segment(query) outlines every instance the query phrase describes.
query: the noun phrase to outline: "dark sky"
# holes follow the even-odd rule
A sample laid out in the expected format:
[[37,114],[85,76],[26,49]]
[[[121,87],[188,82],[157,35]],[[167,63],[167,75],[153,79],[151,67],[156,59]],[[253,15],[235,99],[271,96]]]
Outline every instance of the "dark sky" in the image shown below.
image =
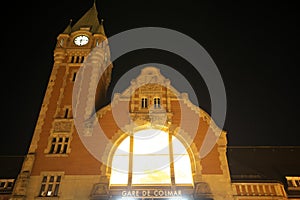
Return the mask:
[[[96,0],[100,20],[104,19],[105,30],[108,37],[123,31],[134,28],[147,26],[162,27],[179,31],[196,40],[210,55],[216,64],[223,78],[227,95],[227,115],[224,128],[228,133],[228,145],[300,145],[298,95],[298,75],[296,71],[298,64],[299,13],[296,6],[290,2],[257,1],[239,2],[224,1],[220,2],[206,1],[172,1],[168,0],[152,1],[136,1]],[[9,35],[3,40],[5,56],[2,65],[2,107],[3,115],[1,136],[0,155],[24,155],[28,149],[53,64],[53,52],[58,34],[62,32],[68,24],[71,17],[75,23],[93,4],[93,0],[54,0],[50,1],[12,2],[17,5],[10,5],[11,16],[4,18],[2,25],[2,35]],[[210,112],[210,101],[205,84],[186,61],[167,52],[154,50],[133,52],[123,56],[114,63],[113,80],[117,80],[122,73],[137,65],[150,62],[160,62],[173,67],[180,72],[188,79],[198,95],[199,104],[205,111]]]

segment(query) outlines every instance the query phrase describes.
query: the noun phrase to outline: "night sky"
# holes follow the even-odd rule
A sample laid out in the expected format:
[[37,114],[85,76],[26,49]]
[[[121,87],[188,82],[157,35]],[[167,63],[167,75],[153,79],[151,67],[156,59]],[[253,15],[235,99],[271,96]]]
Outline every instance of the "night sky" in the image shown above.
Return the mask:
[[[96,0],[100,20],[103,17],[106,34],[108,37],[129,29],[148,26],[168,28],[182,32],[197,41],[209,54],[216,64],[223,78],[227,95],[227,115],[224,128],[228,133],[228,145],[300,145],[299,120],[298,74],[296,70],[298,66],[299,16],[298,7],[290,2],[252,1],[242,3],[227,1],[218,2],[206,1],[171,1],[167,0],[153,1],[120,1]],[[54,0],[50,1],[12,2],[17,5],[10,5],[11,17],[3,17],[2,34],[9,36],[2,41],[6,46],[1,48],[5,53],[2,65],[2,125],[0,151],[0,155],[23,155],[27,152],[39,113],[53,64],[53,52],[58,34],[62,32],[72,18],[75,23],[93,4],[93,0]],[[210,100],[206,86],[202,79],[184,59],[170,53],[157,50],[141,50],[121,56],[114,64],[112,87],[121,74],[138,65],[151,62],[162,63],[172,67],[182,73],[190,82],[197,94],[200,107],[210,113]]]

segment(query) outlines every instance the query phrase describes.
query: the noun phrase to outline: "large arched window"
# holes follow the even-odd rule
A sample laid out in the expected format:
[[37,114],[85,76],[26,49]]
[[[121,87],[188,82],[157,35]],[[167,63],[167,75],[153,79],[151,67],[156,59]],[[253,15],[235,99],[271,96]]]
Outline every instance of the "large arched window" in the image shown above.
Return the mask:
[[163,131],[155,129],[149,129],[145,130],[139,131],[130,136],[127,136],[119,145],[114,154],[112,161],[110,183],[112,185],[142,185],[167,184],[169,185],[174,184],[192,184],[193,182],[192,178],[191,163],[189,156],[183,144],[174,136]]

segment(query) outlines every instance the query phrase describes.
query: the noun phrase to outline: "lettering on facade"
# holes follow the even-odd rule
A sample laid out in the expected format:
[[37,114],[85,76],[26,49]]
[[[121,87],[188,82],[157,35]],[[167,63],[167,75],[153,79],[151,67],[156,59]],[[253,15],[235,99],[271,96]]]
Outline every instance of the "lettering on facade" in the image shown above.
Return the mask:
[[153,190],[123,190],[121,194],[122,198],[126,198],[145,197],[181,197],[182,195],[181,190],[162,190],[157,189]]

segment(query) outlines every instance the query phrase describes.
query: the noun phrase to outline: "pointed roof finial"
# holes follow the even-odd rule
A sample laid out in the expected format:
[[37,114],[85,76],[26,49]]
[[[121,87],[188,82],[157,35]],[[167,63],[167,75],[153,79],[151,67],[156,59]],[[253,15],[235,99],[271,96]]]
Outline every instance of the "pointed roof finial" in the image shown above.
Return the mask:
[[97,33],[99,33],[105,36],[104,26],[103,25],[104,19],[101,19],[101,21],[97,31]]
[[63,33],[68,34],[72,33],[71,32],[72,27],[71,29],[72,21],[72,19],[70,19],[70,21],[68,25],[64,31],[63,32]]

